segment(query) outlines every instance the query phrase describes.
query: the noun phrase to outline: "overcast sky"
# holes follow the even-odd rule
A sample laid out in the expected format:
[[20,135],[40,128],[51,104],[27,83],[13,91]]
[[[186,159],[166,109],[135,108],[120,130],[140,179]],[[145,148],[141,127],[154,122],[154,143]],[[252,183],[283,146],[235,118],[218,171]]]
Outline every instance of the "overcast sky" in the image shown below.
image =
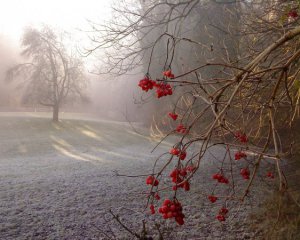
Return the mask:
[[6,36],[14,41],[19,42],[22,33],[25,26],[37,26],[43,23],[49,24],[74,33],[79,28],[83,29],[87,27],[86,19],[88,19],[100,22],[110,17],[110,8],[111,0],[33,0],[6,0],[1,1],[0,14],[0,34]]

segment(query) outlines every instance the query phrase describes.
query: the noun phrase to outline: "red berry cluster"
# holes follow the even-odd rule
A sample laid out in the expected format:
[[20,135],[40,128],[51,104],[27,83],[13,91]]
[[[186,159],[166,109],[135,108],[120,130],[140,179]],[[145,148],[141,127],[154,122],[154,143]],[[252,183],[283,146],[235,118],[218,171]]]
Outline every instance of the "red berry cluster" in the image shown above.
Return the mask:
[[267,172],[266,176],[269,178],[274,179],[275,176],[274,175],[272,172]]
[[175,77],[171,70],[166,70],[168,71],[164,71],[163,74],[165,77],[173,79]]
[[236,138],[242,143],[247,143],[248,142],[248,138],[247,138],[246,134],[243,134],[239,132],[238,131],[235,135]]
[[138,86],[142,88],[142,90],[148,92],[148,90],[153,90],[151,89],[156,88],[156,94],[158,98],[160,98],[164,96],[171,95],[173,94],[173,91],[171,85],[166,83],[162,83],[152,80],[147,76],[144,79],[140,80]]
[[221,222],[226,220],[226,214],[228,213],[228,209],[223,207],[223,209],[222,207],[219,211],[219,214],[215,217]]
[[156,178],[150,175],[151,176],[148,176],[146,180],[146,184],[149,185],[158,186],[159,182]]
[[250,177],[250,173],[248,169],[246,168],[242,168],[240,171],[240,173],[244,179],[248,180]]
[[162,83],[157,83],[155,84],[156,90],[157,98],[160,98],[164,96],[171,95],[173,94],[172,87],[171,88],[170,84]]
[[155,214],[155,209],[153,204],[151,204],[150,207],[151,214]]
[[295,18],[299,17],[298,16],[298,12],[295,10],[290,10],[288,14],[288,17]]
[[169,153],[173,155],[178,156],[180,160],[184,160],[186,158],[187,154],[185,150],[183,150],[185,149],[181,150],[178,148],[172,147],[174,148],[170,149]]
[[242,158],[246,158],[247,156],[244,152],[240,151],[239,151],[235,153],[235,160],[240,160]]
[[211,202],[213,203],[217,201],[219,199],[217,197],[213,195],[209,195],[208,198],[210,201]]
[[139,84],[137,85],[143,89],[141,90],[148,92],[148,90],[152,90],[153,88],[156,84],[156,82],[155,81],[150,79],[147,77],[143,78],[145,79],[140,80]]
[[185,134],[187,130],[186,127],[185,128],[183,124],[179,124],[176,128],[176,131],[179,133]]
[[213,179],[217,180],[219,183],[223,183],[228,184],[229,182],[229,180],[221,174],[217,173],[213,175]]
[[180,169],[180,170],[176,168],[171,172],[169,176],[172,178],[172,182],[176,184],[176,185],[173,186],[173,190],[175,191],[179,188],[183,188],[185,191],[189,191],[190,189],[190,183],[188,181],[184,181],[184,177],[187,175],[187,172],[186,168]]
[[176,113],[170,113],[172,112],[168,113],[169,117],[171,117],[175,122],[178,116]]
[[168,199],[165,199],[162,206],[159,209],[159,213],[161,213],[164,219],[175,218],[175,220],[179,225],[183,225],[185,216],[182,212],[182,207],[181,203],[177,200],[172,201]]

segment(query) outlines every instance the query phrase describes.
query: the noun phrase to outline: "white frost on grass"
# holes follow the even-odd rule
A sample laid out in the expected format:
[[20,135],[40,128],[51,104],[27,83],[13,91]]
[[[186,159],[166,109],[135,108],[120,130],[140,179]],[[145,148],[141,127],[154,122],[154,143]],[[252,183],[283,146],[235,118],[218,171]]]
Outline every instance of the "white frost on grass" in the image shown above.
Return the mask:
[[[59,124],[52,124],[49,113],[0,113],[0,239],[10,240],[33,239],[105,239],[99,229],[106,230],[107,226],[104,216],[110,208],[122,214],[132,225],[139,226],[146,215],[142,212],[146,201],[146,191],[147,187],[144,183],[144,178],[132,178],[116,177],[112,171],[116,170],[131,175],[151,173],[155,158],[164,152],[168,152],[172,144],[170,143],[160,145],[154,154],[149,154],[157,142],[151,141],[147,135],[143,136],[135,133],[127,123],[122,123],[98,120],[92,118],[86,119],[79,115],[62,114],[63,118]],[[182,200],[187,218],[185,226],[172,231],[171,239],[220,239],[220,235],[227,239],[239,239],[240,233],[245,232],[244,228],[233,229],[230,222],[226,229],[217,222],[211,222],[221,205],[210,205],[205,196],[214,186],[210,175],[216,171],[215,161],[222,155],[222,150],[211,150],[215,157],[207,156],[201,161],[205,163],[193,180],[190,194],[178,193],[178,197]],[[245,218],[245,210],[243,215],[235,220],[241,224]],[[117,231],[118,225],[112,227]],[[161,219],[158,215],[155,219]]]

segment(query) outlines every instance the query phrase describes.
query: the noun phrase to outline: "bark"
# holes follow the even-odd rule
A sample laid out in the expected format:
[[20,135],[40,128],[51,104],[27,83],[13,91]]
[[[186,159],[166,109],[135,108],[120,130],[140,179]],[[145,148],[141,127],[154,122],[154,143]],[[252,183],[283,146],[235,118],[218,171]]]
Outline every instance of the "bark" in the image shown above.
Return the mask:
[[57,104],[53,106],[53,119],[52,117],[53,122],[58,122],[59,120],[59,105]]

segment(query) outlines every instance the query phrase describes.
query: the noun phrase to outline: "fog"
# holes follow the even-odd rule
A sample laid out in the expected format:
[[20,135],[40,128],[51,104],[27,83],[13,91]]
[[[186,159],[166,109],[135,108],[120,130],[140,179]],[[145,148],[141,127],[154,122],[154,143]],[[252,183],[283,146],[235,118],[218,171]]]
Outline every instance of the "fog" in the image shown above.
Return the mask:
[[[3,5],[1,19],[2,23],[10,21],[10,23],[1,25],[0,34],[0,111],[16,111],[20,112],[33,111],[43,111],[52,112],[51,107],[41,105],[37,102],[31,102],[29,103],[24,100],[26,93],[26,84],[25,77],[8,81],[6,75],[8,70],[17,65],[29,60],[20,56],[22,50],[21,42],[25,27],[39,27],[45,24],[50,25],[53,29],[67,32],[71,41],[67,44],[73,46],[77,49],[84,49],[89,45],[88,34],[83,31],[88,29],[88,19],[101,22],[103,18],[109,18],[110,10],[110,0],[100,4],[96,1],[90,0],[83,4],[77,3],[67,7],[63,5],[60,9],[56,9],[55,4],[47,2],[42,4],[34,1],[29,1],[28,4],[22,2],[20,3],[25,11],[18,10],[18,16],[14,18],[10,15],[14,8],[14,3],[8,3]],[[139,101],[141,92],[138,88],[138,80],[142,78],[143,74],[138,71],[126,76],[113,76],[93,74],[94,66],[98,64],[97,59],[89,57],[79,56],[86,65],[86,73],[88,80],[87,88],[83,91],[89,101],[64,102],[61,107],[61,112],[78,112],[96,117],[120,121],[139,121],[147,115],[147,112],[141,104],[135,104]],[[96,3],[103,6],[95,7]],[[78,51],[77,55],[82,54]]]
[[[94,73],[89,73],[90,67],[87,71],[88,84],[85,93],[88,97],[88,101],[72,103],[66,103],[62,105],[61,112],[77,112],[98,118],[102,118],[120,121],[143,121],[150,118],[150,114],[147,114],[147,103],[143,104],[139,103],[141,96],[141,92],[137,85],[139,80],[144,76],[141,72],[137,72],[122,76],[99,75]],[[20,56],[21,48],[6,36],[0,35],[0,111],[19,111],[47,111],[51,112],[51,108],[40,105],[37,103],[28,103],[24,102],[24,92],[26,88],[26,81],[24,82],[22,77],[15,80],[8,81],[6,78],[7,70],[18,64],[22,63],[27,60]],[[84,62],[89,60],[83,57]]]
[[12,110],[20,106],[20,87],[18,84],[5,81],[6,75],[6,71],[17,63],[19,58],[19,50],[20,48],[12,43],[12,39],[4,35],[0,35],[0,110],[3,111],[10,109]]

